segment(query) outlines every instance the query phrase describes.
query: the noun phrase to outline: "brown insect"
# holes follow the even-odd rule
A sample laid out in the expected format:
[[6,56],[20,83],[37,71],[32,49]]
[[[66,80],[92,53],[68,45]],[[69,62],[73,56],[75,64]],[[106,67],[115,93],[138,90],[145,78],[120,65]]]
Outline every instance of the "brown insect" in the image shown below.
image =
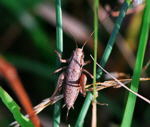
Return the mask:
[[58,79],[57,86],[55,91],[52,96],[52,97],[56,95],[56,93],[61,91],[63,87],[63,89],[64,101],[65,103],[63,107],[66,106],[68,110],[67,113],[67,117],[70,109],[70,108],[74,108],[74,104],[79,93],[80,91],[85,97],[86,92],[85,90],[85,86],[87,81],[87,77],[86,77],[85,73],[89,75],[92,79],[93,78],[92,74],[90,74],[87,70],[83,69],[83,65],[84,66],[90,62],[88,61],[84,62],[84,54],[83,50],[85,43],[82,48],[76,48],[73,52],[72,56],[67,60],[62,58],[61,54],[56,51],[55,51],[57,54],[61,63],[68,63],[68,66],[57,69],[54,73],[56,73],[63,70],[63,71],[60,75]]

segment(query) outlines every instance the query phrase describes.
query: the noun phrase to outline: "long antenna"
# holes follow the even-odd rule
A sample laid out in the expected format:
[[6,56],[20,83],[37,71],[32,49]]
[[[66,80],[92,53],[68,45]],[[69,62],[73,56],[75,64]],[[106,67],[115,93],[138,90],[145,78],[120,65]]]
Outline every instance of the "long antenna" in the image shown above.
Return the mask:
[[[146,102],[150,104],[150,100],[149,100],[141,95],[135,92],[126,86],[116,78],[113,76],[100,65],[96,62],[97,66],[99,67],[107,74],[113,79],[120,85],[132,93]],[[94,59],[92,55],[90,55],[93,61],[94,61]]]
[[78,45],[76,40],[75,39],[76,48],[78,48]]
[[90,35],[90,37],[88,38],[89,39],[85,41],[81,49],[83,50],[84,47],[89,40],[92,36],[94,34],[94,30]]
[[74,37],[72,32],[70,31],[68,31],[71,38],[72,39],[75,41],[76,47],[77,49],[78,47],[78,46],[76,38]]

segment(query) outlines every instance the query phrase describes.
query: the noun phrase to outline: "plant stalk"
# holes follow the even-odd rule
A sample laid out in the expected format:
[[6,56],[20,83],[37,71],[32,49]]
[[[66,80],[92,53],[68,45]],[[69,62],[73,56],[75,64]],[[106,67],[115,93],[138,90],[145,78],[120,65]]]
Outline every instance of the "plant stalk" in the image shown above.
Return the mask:
[[92,127],[96,127],[97,125],[97,103],[96,99],[98,95],[97,89],[95,88],[97,87],[96,82],[96,69],[97,53],[98,37],[98,12],[99,4],[99,0],[95,0],[94,3],[94,58],[93,73],[94,78],[93,81],[93,94],[92,109],[92,121],[91,125]]
[[[61,0],[55,0],[56,17],[56,46],[57,52],[58,50],[61,54],[63,51],[63,37],[62,22],[62,13],[61,4]],[[53,122],[53,127],[58,127],[60,126],[61,110],[61,101],[57,102],[54,106]],[[57,66],[60,66],[60,64],[57,60],[56,63],[57,61]]]

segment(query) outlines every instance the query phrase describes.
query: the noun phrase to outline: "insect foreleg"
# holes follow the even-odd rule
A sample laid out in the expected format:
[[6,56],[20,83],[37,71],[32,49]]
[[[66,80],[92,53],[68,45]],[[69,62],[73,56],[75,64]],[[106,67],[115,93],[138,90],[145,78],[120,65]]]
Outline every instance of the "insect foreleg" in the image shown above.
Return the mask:
[[65,72],[61,73],[58,79],[56,88],[54,92],[51,97],[52,99],[55,95],[56,97],[56,94],[62,90],[62,85],[64,81],[65,77],[65,73],[63,73]]
[[86,94],[85,86],[87,82],[87,78],[85,74],[81,74],[80,80],[79,81],[80,91],[83,95],[84,97]]
[[87,61],[85,61],[83,66],[84,66],[91,63],[91,61],[89,60]]
[[69,60],[63,59],[62,60],[62,56],[59,52],[55,50],[55,52],[58,56],[60,62],[63,63],[67,63],[68,61]]

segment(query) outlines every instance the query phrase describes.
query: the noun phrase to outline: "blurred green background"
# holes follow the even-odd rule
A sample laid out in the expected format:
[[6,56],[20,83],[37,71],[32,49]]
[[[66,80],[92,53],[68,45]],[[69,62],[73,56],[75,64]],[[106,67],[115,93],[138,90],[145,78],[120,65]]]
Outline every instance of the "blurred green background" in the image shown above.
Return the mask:
[[[36,105],[46,98],[51,96],[54,90],[55,84],[55,76],[50,74],[56,69],[56,56],[54,52],[56,39],[55,10],[54,1],[48,0],[19,0],[21,1],[13,0],[0,0],[0,53],[6,60],[16,67],[22,82],[33,104]],[[93,30],[93,13],[92,2],[91,0],[83,1],[80,0],[72,1],[67,0],[62,2],[63,24],[63,31],[64,29],[63,37],[64,47],[63,58],[69,58],[76,46],[75,41],[81,47],[86,40],[89,40],[84,49],[86,60],[90,59],[90,54],[93,54],[93,40],[89,37]],[[109,72],[123,72],[132,75],[139,38],[141,21],[143,12],[143,5],[140,5],[134,8],[130,8],[124,20],[119,34],[117,38],[117,44],[114,48],[106,67]],[[110,88],[99,92],[99,102],[106,103],[110,106],[98,106],[98,127],[116,127],[120,125],[126,100],[127,91],[123,88],[117,89]],[[100,2],[101,6],[99,10],[99,38],[98,59],[99,61],[101,57],[110,35],[112,27],[122,3],[122,2],[118,0],[113,1],[109,0],[107,1],[101,0]],[[132,127],[150,127],[150,106],[146,103],[139,99],[137,100]],[[65,127],[67,123],[74,125],[82,104],[85,98],[80,95],[75,104],[75,109],[70,111],[68,123],[65,119],[66,113],[66,108],[62,109],[62,122]],[[0,127],[6,127],[14,120],[13,117],[0,100]],[[39,115],[44,126],[47,127],[51,125],[53,106],[47,108]],[[150,96],[149,89],[150,91],[149,81],[143,83],[142,81],[139,93],[148,98]],[[4,78],[0,75],[1,86],[19,103],[15,95]],[[147,47],[146,53],[144,61],[144,66],[150,58],[150,42],[149,40]],[[89,127],[91,120],[91,109],[90,109],[86,118],[84,126]],[[92,73],[93,63],[85,67],[88,70]],[[150,77],[150,69],[148,68],[143,76]],[[91,83],[91,80],[88,76],[88,83]]]

